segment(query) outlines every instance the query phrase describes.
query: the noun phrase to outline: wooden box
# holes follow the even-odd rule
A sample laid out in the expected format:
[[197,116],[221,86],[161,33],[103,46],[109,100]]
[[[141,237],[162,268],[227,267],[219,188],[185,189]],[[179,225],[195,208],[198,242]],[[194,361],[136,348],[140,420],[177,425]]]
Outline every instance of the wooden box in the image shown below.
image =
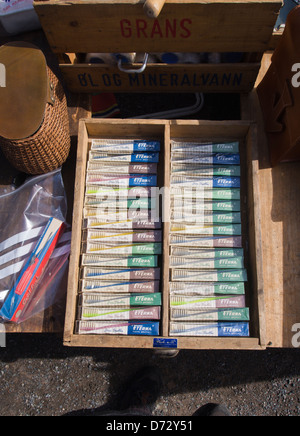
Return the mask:
[[[240,1],[230,0],[208,2],[195,0],[189,1],[168,0],[158,18],[154,20],[147,17],[143,10],[143,2],[131,0],[83,1],[65,2],[61,0],[37,0],[35,7],[52,50],[59,55],[60,66],[70,90],[76,92],[236,92],[249,92],[253,87],[259,71],[262,54],[268,49],[274,25],[282,3],[278,0],[256,0]],[[203,52],[244,53],[243,61],[239,63],[209,64],[149,64],[142,74],[121,72],[118,68],[101,64],[96,65],[75,63],[75,53],[100,53],[156,53],[171,52],[194,53]]]
[[[255,125],[246,121],[222,122],[191,121],[111,120],[81,120],[79,130],[79,141],[76,174],[72,241],[69,276],[64,337],[64,344],[70,346],[104,347],[123,348],[155,348],[153,337],[139,336],[81,335],[75,333],[75,324],[77,312],[82,234],[82,215],[85,191],[85,178],[89,147],[93,138],[115,138],[123,139],[130,138],[157,139],[161,141],[162,147],[159,174],[159,187],[170,187],[170,143],[172,139],[233,140],[240,140],[240,147],[243,173],[242,182],[242,195],[243,237],[246,262],[249,278],[246,294],[247,302],[251,313],[250,338],[217,338],[177,337],[177,349],[225,349],[252,350],[265,349],[266,345],[265,330],[264,297],[260,224],[260,209],[258,188],[258,181],[257,134]],[[163,252],[161,268],[162,297],[163,301],[162,310],[161,339],[169,339],[169,233],[170,229],[169,210],[170,199],[166,197],[163,210],[165,216],[163,227]]]

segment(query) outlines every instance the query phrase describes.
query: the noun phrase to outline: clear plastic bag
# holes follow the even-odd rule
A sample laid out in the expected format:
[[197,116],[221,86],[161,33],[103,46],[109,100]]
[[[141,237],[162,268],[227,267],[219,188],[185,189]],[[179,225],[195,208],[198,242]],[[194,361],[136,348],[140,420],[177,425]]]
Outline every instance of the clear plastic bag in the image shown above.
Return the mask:
[[[57,170],[48,174],[28,179],[22,186],[14,191],[0,196],[0,309],[17,280],[22,269],[30,257],[50,218],[55,218],[65,222],[67,210],[67,205],[61,170]],[[66,277],[70,247],[71,232],[68,228],[60,239],[42,275],[32,293],[21,316],[17,321],[20,323],[51,306],[64,296],[66,289],[62,284]]]

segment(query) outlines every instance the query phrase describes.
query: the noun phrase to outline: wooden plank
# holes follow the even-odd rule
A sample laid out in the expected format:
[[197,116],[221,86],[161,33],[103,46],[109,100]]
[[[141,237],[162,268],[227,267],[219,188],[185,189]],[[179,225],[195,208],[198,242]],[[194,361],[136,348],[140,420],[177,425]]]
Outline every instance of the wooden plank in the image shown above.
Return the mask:
[[167,1],[159,17],[155,20],[145,17],[143,10],[143,2],[128,2],[111,0],[103,2],[97,1],[49,1],[35,2],[35,7],[48,40],[54,52],[58,53],[73,52],[109,52],[164,52],[168,51],[185,52],[252,52],[259,51],[266,51],[282,1],[268,0],[264,1],[250,0],[246,2],[225,0],[221,2],[188,1],[184,2],[172,1]]
[[128,74],[120,71],[117,67],[112,67],[107,65],[63,64],[59,64],[62,71],[69,89],[74,92],[88,93],[95,92],[112,92],[116,93],[125,92],[135,93],[148,92],[184,92],[250,92],[253,88],[260,67],[259,63],[247,63],[243,64],[217,64],[179,65],[149,64],[146,69],[142,74],[132,73]]
[[20,324],[13,324],[11,323],[5,324],[6,333],[61,333],[63,329],[64,318],[65,314],[65,302],[63,301],[59,304],[57,304],[36,315],[28,320]]
[[84,121],[82,119],[79,124],[78,146],[76,167],[74,208],[75,213],[73,214],[71,250],[69,270],[69,274],[67,294],[67,301],[64,334],[64,341],[68,342],[73,334],[77,309],[76,304],[78,284],[79,282],[79,263],[81,252],[82,230],[82,213],[84,202],[85,185],[84,183],[88,150],[88,136]]
[[170,174],[171,166],[170,157],[171,143],[170,125],[166,124],[165,128],[164,149],[164,180],[163,219],[163,271],[162,275],[163,295],[163,328],[162,335],[168,338],[169,332],[169,271],[170,259],[169,255],[170,251]]
[[261,201],[260,196],[259,173],[258,135],[257,126],[252,124],[249,133],[246,146],[247,154],[247,179],[248,184],[247,189],[247,196],[248,206],[247,210],[248,224],[249,251],[250,259],[249,278],[251,281],[251,305],[254,309],[252,312],[252,326],[257,328],[256,334],[260,339],[260,345],[265,348],[266,346],[266,322],[265,307],[264,288],[263,265],[262,237],[261,224]]
[[[122,336],[88,335],[84,336],[74,335],[71,342],[67,343],[67,342],[63,345],[75,347],[116,348],[124,348],[133,349],[131,348],[149,349],[153,348],[153,343],[154,337],[136,337]],[[178,350],[184,350],[188,349],[193,350],[262,350],[257,338],[206,338],[186,337],[182,337],[178,339]]]
[[291,347],[293,334],[292,330],[293,325],[300,322],[300,297],[299,288],[300,284],[299,271],[300,240],[299,221],[300,205],[298,188],[300,181],[300,163],[283,164],[273,169],[267,167],[260,170],[260,182],[261,198],[264,205],[262,211],[262,233],[263,237],[264,273],[267,325],[267,340],[269,345],[275,347]]
[[[293,330],[293,325],[300,322],[300,279],[299,270],[300,236],[299,224],[300,202],[298,189],[300,181],[300,163],[283,164],[271,169],[266,136],[264,130],[263,120],[256,91],[253,91],[249,98],[244,98],[242,104],[244,116],[247,118],[252,117],[258,125],[259,161],[259,195],[261,207],[261,223],[264,289],[266,312],[266,344],[271,347],[292,347]],[[265,55],[258,84],[270,64],[272,53]]]

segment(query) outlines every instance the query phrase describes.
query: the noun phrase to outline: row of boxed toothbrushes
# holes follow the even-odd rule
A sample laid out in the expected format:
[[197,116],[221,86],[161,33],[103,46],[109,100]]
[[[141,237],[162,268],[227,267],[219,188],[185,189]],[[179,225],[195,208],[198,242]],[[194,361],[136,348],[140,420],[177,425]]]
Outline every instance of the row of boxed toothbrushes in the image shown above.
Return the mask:
[[162,253],[162,239],[161,220],[156,215],[156,203],[151,201],[151,189],[157,187],[157,168],[159,163],[160,145],[159,141],[117,140],[97,140],[92,141],[87,170],[85,204],[83,215],[84,223],[84,231],[82,243],[82,251],[81,292],[79,296],[77,330],[79,334],[159,335],[161,314],[160,271],[160,257]]
[[249,310],[246,306],[245,289],[247,274],[244,263],[244,253],[242,245],[242,229],[240,192],[241,184],[239,143],[195,143],[173,141],[171,145],[171,224],[170,247],[170,336],[249,336]]

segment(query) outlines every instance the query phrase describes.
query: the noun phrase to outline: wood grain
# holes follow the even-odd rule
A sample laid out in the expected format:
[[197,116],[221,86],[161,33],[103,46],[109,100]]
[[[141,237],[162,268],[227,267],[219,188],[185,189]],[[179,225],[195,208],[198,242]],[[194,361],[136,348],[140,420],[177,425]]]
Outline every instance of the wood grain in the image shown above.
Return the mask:
[[167,1],[158,19],[154,20],[146,17],[143,11],[143,2],[114,1],[47,1],[35,2],[35,8],[52,49],[55,53],[78,52],[86,53],[93,52],[113,53],[128,52],[166,52],[170,51],[183,52],[262,52],[267,49],[281,4],[281,1],[263,1],[251,0],[244,2],[226,0],[222,2],[176,1]]

